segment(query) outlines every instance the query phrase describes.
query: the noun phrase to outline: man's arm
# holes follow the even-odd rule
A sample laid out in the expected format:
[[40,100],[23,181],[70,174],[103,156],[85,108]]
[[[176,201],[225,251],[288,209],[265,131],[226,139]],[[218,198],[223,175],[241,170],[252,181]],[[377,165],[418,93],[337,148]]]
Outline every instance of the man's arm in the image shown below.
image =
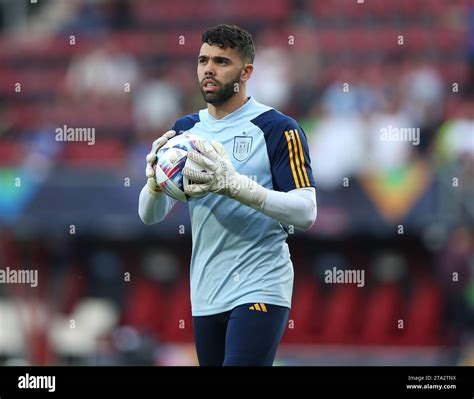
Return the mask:
[[139,198],[139,207],[138,212],[141,219],[145,224],[152,224],[160,222],[167,216],[176,202],[177,201],[162,192],[151,193],[147,183],[142,189]]
[[316,192],[314,187],[296,189],[289,192],[280,192],[263,188],[266,192],[266,198],[260,211],[266,215],[286,225],[291,225],[300,230],[306,231],[310,229],[316,220],[317,214],[317,209]]
[[175,136],[175,130],[170,130],[153,142],[151,151],[146,157],[146,161],[147,163],[145,172],[148,179],[146,184],[141,191],[139,198],[139,203],[138,212],[141,219],[145,224],[153,224],[162,221],[170,211],[176,202],[177,201],[161,192],[160,188],[157,184],[155,178],[155,172],[153,166],[156,159],[156,154],[160,148],[166,144],[168,140]]

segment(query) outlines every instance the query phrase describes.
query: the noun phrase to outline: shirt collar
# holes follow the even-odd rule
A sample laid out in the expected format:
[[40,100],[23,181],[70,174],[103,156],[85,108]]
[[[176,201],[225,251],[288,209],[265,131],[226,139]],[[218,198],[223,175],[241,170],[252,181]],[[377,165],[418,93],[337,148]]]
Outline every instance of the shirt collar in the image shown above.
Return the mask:
[[244,113],[245,113],[247,109],[251,108],[255,101],[252,97],[249,96],[244,104],[229,114],[222,118],[218,119],[211,115],[208,111],[208,109],[204,109],[209,119],[213,122],[226,122],[230,120],[233,120],[239,117]]

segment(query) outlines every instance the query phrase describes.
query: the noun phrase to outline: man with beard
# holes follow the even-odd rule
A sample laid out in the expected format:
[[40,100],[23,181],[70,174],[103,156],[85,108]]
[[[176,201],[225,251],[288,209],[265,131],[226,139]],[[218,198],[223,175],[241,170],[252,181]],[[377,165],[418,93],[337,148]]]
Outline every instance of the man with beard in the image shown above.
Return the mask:
[[246,82],[252,75],[255,50],[253,40],[249,33],[235,26],[219,25],[203,33],[197,68],[199,86],[208,108],[178,119],[172,129],[155,141],[147,158],[147,183],[141,192],[139,202],[139,215],[145,224],[157,223],[165,218],[176,201],[161,192],[155,181],[152,165],[155,160],[158,149],[177,133],[187,131],[205,139],[198,147],[198,151],[188,151],[188,157],[202,166],[208,172],[199,172],[185,168],[183,172],[192,182],[184,188],[186,194],[197,197],[188,202],[192,223],[191,300],[195,340],[199,364],[203,366],[243,366],[272,365],[280,341],[287,323],[293,288],[293,268],[286,239],[290,228],[308,230],[314,223],[317,213],[315,188],[305,134],[295,120],[246,96]]

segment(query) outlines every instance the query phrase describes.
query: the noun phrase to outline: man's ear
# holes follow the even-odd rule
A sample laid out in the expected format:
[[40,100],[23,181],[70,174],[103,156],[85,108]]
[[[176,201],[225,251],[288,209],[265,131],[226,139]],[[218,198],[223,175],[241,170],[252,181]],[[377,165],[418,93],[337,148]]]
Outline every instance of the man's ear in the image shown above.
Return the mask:
[[253,72],[253,64],[245,64],[243,70],[242,68],[241,76],[241,80],[242,82],[246,82],[251,76],[251,75]]

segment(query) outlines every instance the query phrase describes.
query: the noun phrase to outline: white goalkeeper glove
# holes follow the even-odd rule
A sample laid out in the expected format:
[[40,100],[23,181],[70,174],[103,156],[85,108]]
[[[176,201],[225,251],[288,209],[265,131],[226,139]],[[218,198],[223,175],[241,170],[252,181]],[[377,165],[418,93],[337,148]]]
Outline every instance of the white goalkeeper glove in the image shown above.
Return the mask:
[[147,185],[150,195],[154,196],[161,191],[161,190],[156,181],[155,176],[155,172],[153,168],[153,165],[156,160],[158,150],[166,144],[168,140],[175,136],[176,132],[174,130],[170,130],[164,134],[152,143],[152,148],[150,152],[146,157],[147,166],[146,167]]
[[266,199],[266,190],[256,182],[246,176],[237,173],[228,156],[223,145],[216,141],[209,142],[205,141],[200,141],[195,144],[199,152],[192,150],[188,152],[187,157],[207,171],[201,172],[185,167],[182,172],[191,182],[185,180],[184,191],[187,195],[194,196],[200,196],[208,192],[214,193],[227,196],[255,209],[261,209]]

